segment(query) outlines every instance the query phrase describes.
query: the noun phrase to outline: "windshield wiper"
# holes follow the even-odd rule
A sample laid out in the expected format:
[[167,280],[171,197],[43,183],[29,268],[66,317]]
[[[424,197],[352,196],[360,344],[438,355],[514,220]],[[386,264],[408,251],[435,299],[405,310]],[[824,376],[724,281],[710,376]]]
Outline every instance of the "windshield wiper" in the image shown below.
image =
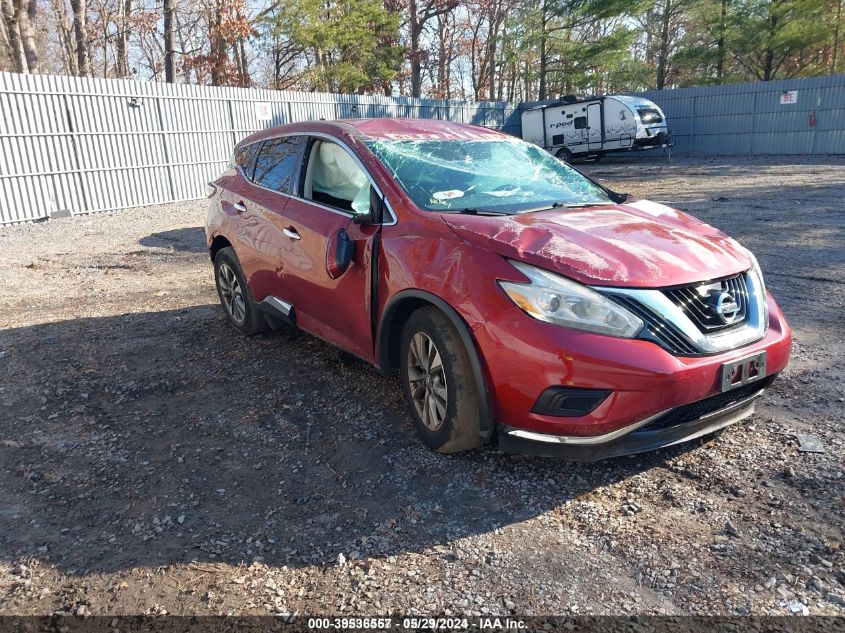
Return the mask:
[[599,206],[606,206],[610,203],[606,202],[578,203],[574,203],[554,202],[551,206],[552,209],[559,208],[585,208]]
[[509,216],[514,214],[512,213],[481,208],[468,207],[470,208],[462,208],[443,210],[440,212],[449,213],[455,213],[471,215]]
[[606,206],[613,203],[609,202],[581,203],[575,203],[553,202],[555,203],[548,204],[538,207],[521,210],[517,213],[521,214],[538,212],[553,209],[564,208],[571,209],[586,208],[598,206]]

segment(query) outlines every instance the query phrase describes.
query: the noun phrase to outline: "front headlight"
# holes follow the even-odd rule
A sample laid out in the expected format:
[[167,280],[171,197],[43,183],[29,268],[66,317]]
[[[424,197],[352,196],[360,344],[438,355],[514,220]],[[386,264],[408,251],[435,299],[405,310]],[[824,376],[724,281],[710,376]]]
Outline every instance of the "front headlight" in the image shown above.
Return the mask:
[[752,270],[756,275],[760,283],[764,297],[765,295],[765,283],[761,269],[758,261],[756,257],[750,250],[746,249],[746,251],[750,257],[752,261]]
[[499,281],[500,285],[514,303],[529,315],[539,320],[570,328],[618,337],[633,338],[642,330],[643,322],[635,315],[616,303],[587,287],[545,270],[521,262],[507,260],[516,268],[530,279],[530,283]]
[[750,250],[745,249],[752,261],[752,268],[749,274],[754,276],[756,283],[752,284],[751,292],[757,291],[755,299],[762,308],[762,320],[765,328],[768,328],[769,318],[768,305],[767,300],[765,283],[761,269],[758,261],[754,255]]

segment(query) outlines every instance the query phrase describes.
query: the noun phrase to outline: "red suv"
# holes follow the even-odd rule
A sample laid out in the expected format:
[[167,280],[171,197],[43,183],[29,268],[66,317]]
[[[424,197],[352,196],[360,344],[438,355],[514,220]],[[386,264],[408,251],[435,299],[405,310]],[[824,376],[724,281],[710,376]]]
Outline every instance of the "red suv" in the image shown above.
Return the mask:
[[290,124],[254,134],[237,145],[230,168],[210,186],[207,237],[220,299],[233,326],[246,335],[289,323],[342,348],[387,372],[398,368],[408,409],[423,443],[438,451],[455,453],[495,440],[503,450],[593,460],[667,446],[709,433],[751,415],[755,401],[787,364],[792,336],[780,309],[768,293],[754,255],[720,231],[672,208],[609,190],[535,146],[489,129],[431,120],[365,119]]

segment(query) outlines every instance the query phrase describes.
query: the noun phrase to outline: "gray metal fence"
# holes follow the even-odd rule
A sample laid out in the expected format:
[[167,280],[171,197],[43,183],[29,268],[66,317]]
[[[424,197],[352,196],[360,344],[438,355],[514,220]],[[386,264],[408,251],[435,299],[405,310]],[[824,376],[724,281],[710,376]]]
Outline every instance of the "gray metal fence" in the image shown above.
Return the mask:
[[[477,103],[396,97],[304,93],[129,81],[0,73],[0,224],[45,218],[60,212],[83,213],[201,198],[206,184],[224,169],[233,145],[248,134],[267,127],[297,120],[367,117],[410,117],[443,119],[477,124],[519,135],[521,106],[502,102]],[[665,110],[676,144],[673,152],[690,155],[845,154],[845,75],[827,77],[637,93],[656,102]],[[794,102],[780,103],[785,91],[793,91]]]
[[66,211],[75,214],[202,198],[206,182],[218,176],[227,164],[234,144],[253,131],[298,120],[368,117],[403,117],[445,119],[491,127],[518,134],[520,128],[515,106],[503,102],[479,103],[395,97],[323,94],[52,76],[27,76],[0,72],[0,223],[35,220]]
[[740,155],[845,154],[845,74],[812,78],[714,86],[634,93],[657,103],[665,113],[675,141],[674,153],[685,155]]

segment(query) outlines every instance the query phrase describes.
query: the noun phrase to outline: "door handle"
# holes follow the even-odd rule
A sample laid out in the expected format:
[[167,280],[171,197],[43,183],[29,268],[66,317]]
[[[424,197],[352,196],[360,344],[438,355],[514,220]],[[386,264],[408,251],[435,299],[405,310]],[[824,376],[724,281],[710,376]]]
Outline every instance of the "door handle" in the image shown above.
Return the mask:
[[246,206],[242,201],[233,204],[234,209],[239,213],[243,213],[247,210]]
[[288,227],[283,229],[284,235],[291,239],[296,240],[300,240],[301,238],[300,234],[296,230],[296,229],[292,227]]

